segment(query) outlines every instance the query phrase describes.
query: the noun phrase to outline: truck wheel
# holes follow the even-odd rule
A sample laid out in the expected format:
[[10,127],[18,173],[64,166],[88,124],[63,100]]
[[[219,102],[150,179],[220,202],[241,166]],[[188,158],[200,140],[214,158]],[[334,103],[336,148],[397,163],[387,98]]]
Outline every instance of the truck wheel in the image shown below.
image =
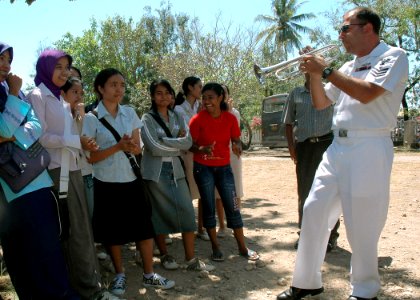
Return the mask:
[[248,150],[250,147],[252,139],[252,133],[251,128],[247,120],[241,117],[241,125],[240,127],[241,131],[241,135],[242,149],[244,150]]

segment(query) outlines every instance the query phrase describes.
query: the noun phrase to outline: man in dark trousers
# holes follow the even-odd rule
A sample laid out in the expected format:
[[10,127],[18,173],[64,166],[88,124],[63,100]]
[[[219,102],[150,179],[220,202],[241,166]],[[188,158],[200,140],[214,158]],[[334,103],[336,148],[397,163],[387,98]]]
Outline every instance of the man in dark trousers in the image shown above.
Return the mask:
[[[310,92],[310,78],[309,74],[305,74],[305,85],[297,87],[289,94],[285,110],[284,121],[286,125],[286,134],[290,156],[296,165],[296,169],[298,196],[298,201],[299,229],[301,228],[302,222],[303,207],[312,185],[316,170],[322,159],[323,154],[333,140],[332,125],[333,105],[321,110],[317,110],[313,107]],[[339,234],[337,231],[340,223],[338,220],[331,233],[327,247],[327,253],[336,247]],[[312,50],[309,46],[301,51],[301,54]],[[295,244],[295,249],[298,249],[299,238]]]

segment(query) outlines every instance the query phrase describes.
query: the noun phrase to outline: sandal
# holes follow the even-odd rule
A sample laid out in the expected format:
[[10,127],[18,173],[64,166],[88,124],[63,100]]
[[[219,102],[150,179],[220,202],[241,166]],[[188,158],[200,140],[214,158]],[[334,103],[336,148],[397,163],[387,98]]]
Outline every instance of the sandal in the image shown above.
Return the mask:
[[213,252],[211,256],[211,260],[219,262],[221,262],[225,260],[224,257],[223,253],[221,251],[217,249],[218,250],[213,250]]
[[244,254],[242,253],[239,254],[249,260],[254,261],[260,260],[258,259],[260,258],[257,252],[253,250],[249,249],[247,249],[247,253]]

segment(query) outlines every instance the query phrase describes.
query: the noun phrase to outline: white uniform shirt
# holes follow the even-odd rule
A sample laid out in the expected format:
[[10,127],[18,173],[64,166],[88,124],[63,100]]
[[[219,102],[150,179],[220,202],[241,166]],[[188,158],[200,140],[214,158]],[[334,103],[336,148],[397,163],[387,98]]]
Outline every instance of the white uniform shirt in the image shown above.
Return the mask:
[[[78,133],[76,124],[74,122],[68,105],[64,106],[64,100],[60,95],[60,99],[57,99],[47,87],[42,83],[32,91],[27,97],[29,101],[32,105],[41,124],[43,132],[42,136],[40,138],[40,142],[50,154],[51,160],[48,169],[54,169],[61,166],[61,158],[62,148],[65,147],[69,149],[71,153],[71,157],[69,167],[70,171],[80,170],[78,163],[78,153],[81,148],[80,137]],[[69,132],[65,133],[65,118],[67,118],[71,127]]]
[[[86,114],[84,118],[83,125],[82,134],[95,139],[99,149],[104,150],[118,143],[112,134],[98,119],[104,117],[122,138],[124,134],[131,136],[134,129],[140,129],[142,126],[142,122],[132,107],[124,105],[118,105],[118,112],[115,118],[111,116],[104,106],[101,100],[96,109],[98,118],[91,113]],[[106,182],[129,182],[134,181],[136,177],[133,172],[129,161],[123,151],[119,151],[104,159],[93,164],[93,174],[96,179]]]
[[361,103],[340,90],[329,82],[325,87],[326,94],[335,104],[332,129],[362,130],[365,129],[391,129],[395,127],[397,114],[399,109],[408,76],[408,60],[406,54],[402,49],[390,46],[381,41],[380,43],[371,53],[364,57],[356,58],[352,61],[348,62],[341,67],[340,71],[349,76],[365,80],[374,84],[380,86],[386,90],[383,94],[374,100],[366,104]]
[[197,114],[200,106],[200,101],[198,100],[195,101],[193,107],[191,107],[191,106],[187,100],[185,100],[182,104],[178,105],[175,106],[174,110],[180,114],[184,119],[187,125],[189,125],[189,123],[192,117],[196,114]]
[[[92,163],[91,165],[87,160],[87,156],[90,155],[88,151],[81,149],[79,153],[79,164],[81,169],[82,175],[82,176],[91,175],[93,171]],[[82,133],[83,121],[83,117],[77,116],[74,120],[74,121],[77,126],[78,133],[80,134]]]

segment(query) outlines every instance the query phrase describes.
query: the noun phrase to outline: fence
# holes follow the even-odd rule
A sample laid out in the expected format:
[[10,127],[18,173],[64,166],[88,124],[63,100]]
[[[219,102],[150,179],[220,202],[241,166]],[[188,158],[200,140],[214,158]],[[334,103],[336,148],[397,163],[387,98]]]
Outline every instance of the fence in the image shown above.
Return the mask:
[[[420,147],[420,118],[405,121],[402,119],[398,119],[397,125],[391,133],[391,137],[393,141],[395,146],[404,146],[410,148],[416,148],[416,149]],[[252,129],[252,136],[251,145],[262,145],[262,129]]]
[[392,136],[393,138],[394,144],[403,145],[404,147],[418,149],[420,146],[420,120],[418,117],[417,119],[413,119],[405,121],[401,120],[398,121],[397,125],[394,129]]
[[262,130],[260,129],[252,129],[252,134],[251,145],[261,145],[262,143]]

